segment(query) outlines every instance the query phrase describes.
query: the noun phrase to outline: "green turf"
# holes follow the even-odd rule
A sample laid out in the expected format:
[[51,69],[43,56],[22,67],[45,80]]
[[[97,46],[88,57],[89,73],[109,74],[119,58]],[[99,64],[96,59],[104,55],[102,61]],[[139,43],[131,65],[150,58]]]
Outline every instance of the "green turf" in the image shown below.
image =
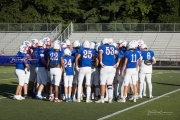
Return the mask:
[[[14,74],[14,67],[0,67],[0,108],[0,120],[19,119],[17,120],[32,119],[48,119],[55,120],[53,119],[74,120],[92,120],[100,118],[113,113],[143,102],[149,100],[149,98],[145,97],[141,99],[138,99],[136,103],[129,101],[125,103],[120,103],[113,101],[112,105],[107,103],[102,104],[90,103],[85,103],[85,101],[80,103],[70,102],[56,103],[43,100],[28,99],[21,101],[12,100],[12,98],[10,98],[14,93],[18,82],[17,79],[9,79],[12,78],[17,78]],[[109,119],[124,119],[128,116],[127,120],[134,119],[156,119],[160,119],[161,116],[154,116],[150,117],[143,111],[146,110],[155,110],[153,109],[161,110],[164,112],[174,112],[169,118],[175,119],[175,117],[178,117],[177,112],[180,104],[179,98],[177,93],[173,93],[171,97],[167,97],[164,101],[160,99],[151,102],[120,114]],[[164,70],[153,70],[153,76],[152,80],[153,84],[153,95],[158,96],[180,88],[180,71]],[[9,97],[7,98],[1,99],[3,97]],[[148,88],[147,90],[147,97],[148,95]],[[171,101],[174,104],[170,104]],[[172,109],[175,111],[170,111]],[[151,106],[148,104],[152,104]],[[155,106],[157,107],[150,107]]]

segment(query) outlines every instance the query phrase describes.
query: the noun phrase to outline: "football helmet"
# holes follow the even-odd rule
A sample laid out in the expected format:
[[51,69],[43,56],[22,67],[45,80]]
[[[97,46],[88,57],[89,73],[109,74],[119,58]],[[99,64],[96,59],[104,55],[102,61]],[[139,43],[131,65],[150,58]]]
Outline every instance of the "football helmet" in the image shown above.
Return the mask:
[[19,47],[19,51],[23,53],[26,53],[27,47],[26,45],[22,45]]
[[48,37],[47,37],[43,38],[43,40],[45,45],[49,45],[50,47],[51,43],[51,39]]
[[80,47],[80,42],[77,40],[76,39],[73,43],[73,47]]
[[147,49],[148,48],[146,44],[141,44],[140,49],[141,47],[141,51],[142,50],[146,48]]
[[138,43],[137,40],[133,40],[130,42],[133,42],[136,48],[138,47]]
[[60,48],[60,44],[56,42],[54,42],[53,45],[53,49],[55,49],[59,50]]
[[39,40],[38,45],[39,46],[44,46],[44,41],[43,40]]
[[87,39],[86,41],[84,41],[82,46],[85,48],[90,48],[90,43]]
[[91,49],[95,49],[95,43],[94,42],[90,42],[90,47]]
[[109,44],[109,39],[107,38],[103,38],[105,39],[102,39],[101,43],[104,44]]
[[28,46],[26,47],[31,47],[31,42],[27,41],[24,41],[23,44],[24,45]]
[[138,44],[138,46],[142,46],[140,45],[145,43],[144,42],[142,39],[138,39],[140,40],[137,40]]
[[109,38],[109,44],[112,44],[113,42],[113,38]]
[[64,54],[70,56],[71,56],[71,52],[70,49],[67,48],[64,50]]
[[120,47],[127,47],[127,43],[124,39],[120,45]]
[[37,39],[31,39],[30,42],[33,47],[37,47],[38,41]]
[[135,49],[136,48],[135,43],[131,41],[131,42],[128,43],[128,49]]

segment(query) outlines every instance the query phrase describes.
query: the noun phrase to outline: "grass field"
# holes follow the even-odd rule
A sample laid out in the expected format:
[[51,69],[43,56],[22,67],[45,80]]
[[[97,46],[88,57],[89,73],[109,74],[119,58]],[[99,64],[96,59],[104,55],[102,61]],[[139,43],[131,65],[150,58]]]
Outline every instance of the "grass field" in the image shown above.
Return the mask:
[[[16,77],[14,73],[14,67],[0,67],[0,120],[33,120],[31,119],[39,120],[43,119],[44,120],[56,120],[54,119],[63,120],[91,120],[100,119],[109,115],[110,117],[106,119],[113,120],[171,120],[180,120],[180,71],[170,70],[154,70],[152,79],[153,85],[153,94],[154,98],[150,99],[147,97],[141,98],[143,99],[138,99],[136,103],[129,101],[125,103],[119,103],[115,101],[111,104],[107,103],[101,104],[81,102],[82,103],[68,102],[58,103],[50,102],[46,100],[42,100],[28,99],[20,101],[13,100],[11,97],[14,93],[18,82]],[[148,96],[148,88],[147,90],[147,96]]]

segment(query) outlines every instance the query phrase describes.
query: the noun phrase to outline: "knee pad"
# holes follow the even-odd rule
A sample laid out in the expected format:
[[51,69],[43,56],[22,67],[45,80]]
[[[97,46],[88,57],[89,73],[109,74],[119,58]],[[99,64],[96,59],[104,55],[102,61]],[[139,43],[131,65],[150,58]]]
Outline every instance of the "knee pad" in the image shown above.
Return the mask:
[[107,85],[107,89],[112,89],[112,85]]

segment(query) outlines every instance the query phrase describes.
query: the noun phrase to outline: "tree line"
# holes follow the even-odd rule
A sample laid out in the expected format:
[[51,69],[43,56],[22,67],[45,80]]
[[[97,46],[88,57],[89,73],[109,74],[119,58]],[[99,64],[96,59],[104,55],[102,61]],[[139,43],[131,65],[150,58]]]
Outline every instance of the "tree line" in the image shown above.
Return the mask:
[[0,0],[0,23],[62,23],[64,29],[70,22],[79,23],[180,23],[180,0]]

